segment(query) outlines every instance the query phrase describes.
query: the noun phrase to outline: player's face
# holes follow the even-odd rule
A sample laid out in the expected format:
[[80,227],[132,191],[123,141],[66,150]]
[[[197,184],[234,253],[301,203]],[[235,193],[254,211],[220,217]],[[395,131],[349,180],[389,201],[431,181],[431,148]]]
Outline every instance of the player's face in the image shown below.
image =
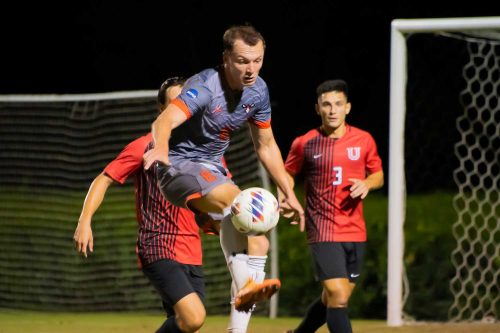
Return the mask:
[[256,82],[260,69],[262,68],[264,55],[264,46],[262,41],[260,41],[254,46],[250,46],[239,39],[235,41],[232,51],[224,55],[224,62],[226,77],[232,89],[242,90],[246,86],[251,86]]
[[344,93],[340,92],[333,91],[331,92],[324,93],[318,98],[318,102],[316,106],[316,110],[322,121],[322,125],[325,130],[330,131],[334,131],[345,126],[345,121],[346,115],[350,112],[351,106],[346,97]]

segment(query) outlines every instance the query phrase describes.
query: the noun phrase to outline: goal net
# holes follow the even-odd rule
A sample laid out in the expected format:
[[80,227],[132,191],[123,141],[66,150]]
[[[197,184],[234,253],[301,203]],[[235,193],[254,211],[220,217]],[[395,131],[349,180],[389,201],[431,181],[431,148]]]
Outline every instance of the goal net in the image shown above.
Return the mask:
[[404,321],[421,320],[476,321],[496,322],[499,318],[500,230],[500,17],[484,18],[431,19],[425,20],[395,20],[392,24],[391,57],[391,98],[389,196],[388,320],[390,326],[400,326]]
[[[111,186],[102,205],[93,218],[94,253],[85,259],[78,256],[73,247],[72,238],[87,191],[92,181],[103,169],[130,141],[149,132],[152,123],[156,116],[156,91],[135,91],[86,95],[35,95],[31,96],[9,95],[0,96],[0,222],[0,308],[59,311],[133,311],[161,310],[160,298],[138,268],[135,250],[137,228],[133,179],[128,179],[124,186]],[[230,277],[217,237],[202,235],[204,270],[206,280],[206,306],[208,314],[227,314],[229,310]],[[269,187],[269,181],[256,157],[248,128],[234,133],[226,158],[235,182],[243,188],[250,186]],[[272,312],[272,302],[257,308],[260,313]],[[268,263],[277,260],[272,251]],[[274,277],[278,273],[268,270]],[[277,267],[275,262],[270,268]]]

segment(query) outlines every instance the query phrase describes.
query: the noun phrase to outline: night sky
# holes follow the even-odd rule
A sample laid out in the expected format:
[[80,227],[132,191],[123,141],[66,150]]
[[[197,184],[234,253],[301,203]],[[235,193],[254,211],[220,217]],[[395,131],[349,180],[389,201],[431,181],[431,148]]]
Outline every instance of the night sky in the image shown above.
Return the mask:
[[371,132],[377,141],[384,164],[388,165],[387,153],[389,114],[389,83],[390,21],[395,18],[414,18],[492,16],[499,15],[500,11],[491,9],[493,1],[483,5],[478,0],[463,6],[455,4],[451,6],[437,5],[440,1],[398,1],[395,5],[382,4],[378,1],[254,1],[175,1],[128,1],[68,1],[64,4],[53,5],[41,1],[34,5],[22,2],[12,4],[10,9],[2,9],[1,31],[2,41],[2,59],[0,67],[0,94],[71,93],[93,93],[113,91],[155,89],[169,76],[178,75],[188,76],[221,62],[222,34],[229,25],[250,22],[265,36],[267,45],[265,61],[261,75],[268,84],[273,105],[273,127],[278,144],[285,156],[293,138],[318,125],[320,119],[314,114],[315,87],[325,79],[343,78],[350,84],[350,95],[353,106],[348,122]]

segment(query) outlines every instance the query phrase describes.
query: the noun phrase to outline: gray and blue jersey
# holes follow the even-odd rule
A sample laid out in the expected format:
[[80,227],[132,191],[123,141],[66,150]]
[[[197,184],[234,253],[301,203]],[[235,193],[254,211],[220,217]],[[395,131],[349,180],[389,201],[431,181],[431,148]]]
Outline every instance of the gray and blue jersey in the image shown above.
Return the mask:
[[169,157],[172,161],[188,159],[207,160],[218,164],[229,144],[230,133],[242,127],[247,121],[261,128],[269,128],[271,119],[271,109],[268,89],[263,79],[259,77],[254,85],[248,87],[244,87],[243,91],[232,91],[225,80],[223,70],[207,69],[193,76],[186,82],[180,95],[172,102],[180,108],[186,115],[188,120],[172,131],[172,135],[169,144]]

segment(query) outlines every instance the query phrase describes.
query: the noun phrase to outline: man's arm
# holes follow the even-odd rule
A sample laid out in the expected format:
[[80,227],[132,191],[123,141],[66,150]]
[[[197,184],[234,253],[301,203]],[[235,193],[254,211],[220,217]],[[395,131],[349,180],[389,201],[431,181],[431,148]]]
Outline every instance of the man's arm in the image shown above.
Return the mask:
[[108,187],[113,183],[113,180],[103,172],[96,177],[92,183],[85,198],[82,210],[77,227],[75,231],[73,239],[74,239],[75,247],[78,253],[82,253],[87,258],[87,247],[89,252],[93,252],[93,238],[91,226],[91,220],[95,212],[100,206],[103,200]]
[[[280,211],[282,215],[286,218],[290,218],[293,217],[293,212],[290,211],[290,207],[287,205],[286,201],[283,200],[284,196],[284,193],[280,190],[279,186],[277,189],[278,195],[278,200],[280,204]],[[295,179],[288,171],[287,173],[287,177],[291,188],[294,189],[295,183]],[[297,222],[292,220],[291,224],[297,224]],[[302,227],[300,231],[303,231]]]
[[382,187],[384,183],[384,175],[382,169],[381,171],[375,172],[367,176],[364,180],[353,178],[347,179],[354,184],[350,187],[350,196],[353,198],[361,197],[359,198],[363,199],[368,195],[369,191],[378,189]]
[[303,208],[297,199],[294,192],[289,179],[290,177],[285,169],[281,153],[275,139],[271,128],[260,128],[252,124],[250,124],[251,133],[257,155],[279,189],[279,194],[284,196],[279,200],[284,200],[289,207],[294,212],[292,220],[299,223],[301,231],[303,230],[305,221]]
[[168,142],[170,138],[172,130],[180,125],[187,120],[186,114],[176,105],[171,103],[158,117],[152,124],[152,132],[154,143],[154,148],[148,151],[144,155],[144,169],[148,169],[156,160],[167,165],[170,165],[168,157],[169,147]]

